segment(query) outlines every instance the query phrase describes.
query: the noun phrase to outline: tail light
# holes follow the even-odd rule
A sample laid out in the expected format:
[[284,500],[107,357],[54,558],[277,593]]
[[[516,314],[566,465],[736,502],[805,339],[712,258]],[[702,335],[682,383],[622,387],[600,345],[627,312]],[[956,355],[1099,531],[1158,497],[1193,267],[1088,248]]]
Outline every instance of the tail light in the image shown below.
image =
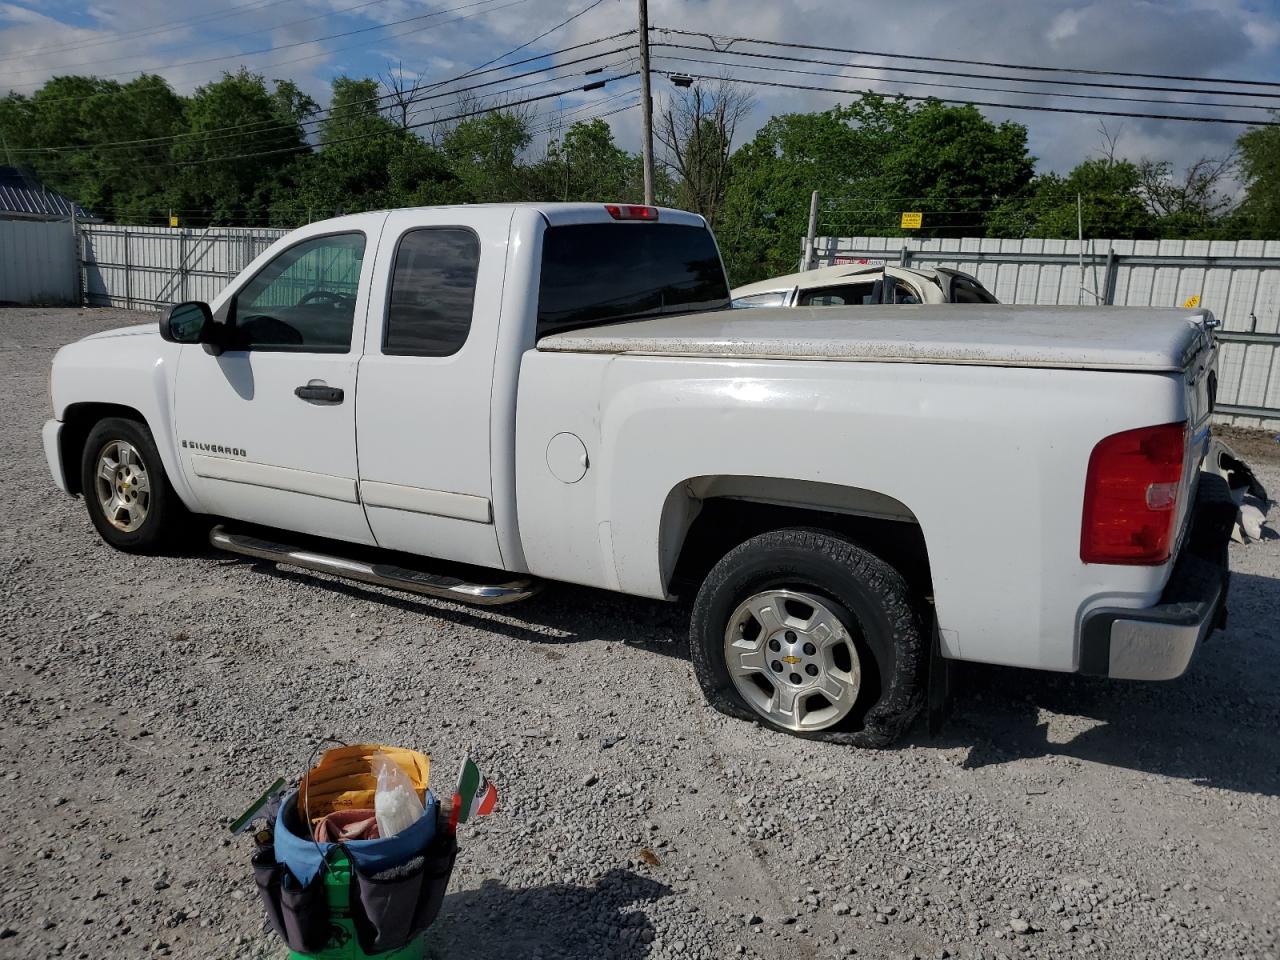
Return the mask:
[[614,220],[625,220],[658,221],[658,208],[652,206],[617,204],[608,204],[604,207]]
[[1085,563],[1159,565],[1170,557],[1185,457],[1187,426],[1182,422],[1129,430],[1105,438],[1094,447],[1089,461],[1084,498],[1080,556]]

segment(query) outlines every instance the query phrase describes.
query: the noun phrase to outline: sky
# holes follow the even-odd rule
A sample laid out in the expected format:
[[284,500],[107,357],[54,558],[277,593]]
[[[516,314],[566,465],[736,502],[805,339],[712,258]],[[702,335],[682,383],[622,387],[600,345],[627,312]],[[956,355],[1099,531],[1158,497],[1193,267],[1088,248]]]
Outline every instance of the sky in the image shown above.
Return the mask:
[[[1230,108],[1072,99],[1062,95],[1086,93],[1165,100],[1195,100],[1188,94],[1073,86],[1078,79],[1167,87],[1189,85],[1178,81],[1066,75],[1067,85],[1038,87],[1059,96],[1019,96],[906,85],[904,81],[1006,87],[1001,81],[884,71],[884,65],[1007,76],[1009,70],[736,43],[731,50],[828,60],[840,65],[818,65],[655,47],[654,96],[660,102],[672,94],[671,72],[719,74],[727,68],[663,59],[672,55],[733,62],[732,75],[763,82],[744,84],[756,103],[738,138],[748,137],[773,114],[829,108],[852,98],[841,94],[768,86],[762,81],[1108,110],[1265,118],[1271,114],[1242,104],[1280,107],[1280,0],[1096,0],[1076,3],[1041,0],[901,0],[892,4],[859,0],[650,0],[649,21],[655,27],[898,54],[1071,68],[1272,81],[1276,87],[1228,87],[1254,97],[1204,96],[1199,100],[1240,104]],[[323,104],[335,76],[385,76],[395,70],[425,83],[453,77],[527,42],[590,4],[591,0],[111,0],[88,4],[71,0],[0,0],[0,89],[29,94],[51,75],[92,72],[125,81],[143,71],[159,73],[184,94],[242,64],[270,78],[291,78]],[[1179,170],[1199,158],[1225,156],[1244,126],[1088,116],[982,107],[990,118],[1025,123],[1038,169],[1064,171],[1100,149],[1099,123],[1105,122],[1123,156],[1168,160]],[[570,89],[603,77],[610,80],[603,90],[549,98],[527,105],[544,139],[553,125],[621,110],[606,117],[622,146],[639,150],[641,117],[635,87],[634,37],[625,37],[520,67],[513,73],[625,46],[591,63],[563,66],[558,81],[540,75],[510,82],[507,87],[544,81],[509,95],[517,99]],[[638,0],[601,0],[588,12],[508,58],[515,61],[635,28]],[[458,108],[453,97],[426,102],[415,119],[444,116]],[[653,41],[709,46],[707,39],[654,32]],[[837,75],[825,77],[751,69],[748,63]],[[602,64],[605,73],[584,78],[579,71]],[[1063,79],[1063,74],[1042,73],[1029,76]]]

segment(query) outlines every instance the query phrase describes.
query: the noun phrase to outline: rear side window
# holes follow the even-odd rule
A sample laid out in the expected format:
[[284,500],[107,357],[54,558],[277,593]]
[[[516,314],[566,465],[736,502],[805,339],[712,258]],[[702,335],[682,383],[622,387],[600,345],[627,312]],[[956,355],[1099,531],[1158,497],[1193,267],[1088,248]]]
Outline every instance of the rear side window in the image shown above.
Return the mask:
[[711,232],[703,227],[657,223],[601,223],[549,227],[544,235],[537,323],[537,337],[571,329],[624,320],[728,308],[729,288]]
[[805,291],[800,296],[799,305],[807,306],[870,305],[878,302],[876,282],[867,282]]
[[731,304],[734,308],[780,307],[784,305],[789,291],[773,291],[765,293],[750,295],[734,299]]
[[959,303],[997,303],[996,298],[980,285],[964,277],[956,276],[952,282],[952,302]]
[[471,326],[480,251],[478,236],[469,229],[448,227],[411,230],[402,236],[398,245],[390,289],[382,352],[389,355],[446,356],[456,353],[465,343]]

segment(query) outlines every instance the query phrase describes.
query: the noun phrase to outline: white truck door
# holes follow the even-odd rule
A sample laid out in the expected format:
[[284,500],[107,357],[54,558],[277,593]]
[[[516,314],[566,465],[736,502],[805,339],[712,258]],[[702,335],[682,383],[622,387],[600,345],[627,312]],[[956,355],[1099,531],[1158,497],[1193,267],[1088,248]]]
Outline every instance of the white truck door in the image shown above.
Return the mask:
[[368,521],[378,544],[387,548],[490,567],[503,566],[494,523],[491,465],[491,416],[496,341],[501,310],[512,211],[480,207],[392,212],[386,222],[372,280],[373,302],[359,374],[359,397],[356,410],[360,490]]
[[217,357],[197,345],[183,346],[176,386],[175,423],[183,466],[205,510],[216,515],[353,542],[374,542],[358,497],[355,434],[355,388],[379,218],[368,218],[368,232],[354,228],[302,237],[267,262],[216,310],[229,327],[228,348]]

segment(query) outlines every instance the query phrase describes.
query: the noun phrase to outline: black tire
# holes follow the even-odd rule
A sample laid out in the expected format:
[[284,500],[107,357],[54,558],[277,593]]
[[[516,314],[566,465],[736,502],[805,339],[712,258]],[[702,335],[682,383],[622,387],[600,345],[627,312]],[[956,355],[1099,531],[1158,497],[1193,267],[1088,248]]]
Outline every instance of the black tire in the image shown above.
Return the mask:
[[[86,438],[81,457],[81,490],[90,519],[104,541],[116,549],[132,553],[153,553],[171,545],[179,535],[187,512],[171,486],[149,429],[140,422],[123,418],[107,418],[97,423]],[[136,529],[124,530],[114,524],[107,516],[98,494],[97,467],[104,450],[119,440],[129,444],[136,453],[149,482],[144,518]]]
[[[925,701],[928,645],[917,605],[902,575],[886,562],[838,535],[826,531],[803,529],[785,529],[758,535],[729,552],[713,568],[701,586],[694,605],[690,637],[691,657],[698,680],[710,704],[727,715],[757,722],[795,736],[866,747],[887,747],[903,732],[919,712]],[[850,632],[860,659],[862,682],[851,712],[827,729],[797,732],[777,724],[751,706],[735,686],[726,663],[725,634],[734,610],[749,596],[764,590],[785,588],[822,598]]]

